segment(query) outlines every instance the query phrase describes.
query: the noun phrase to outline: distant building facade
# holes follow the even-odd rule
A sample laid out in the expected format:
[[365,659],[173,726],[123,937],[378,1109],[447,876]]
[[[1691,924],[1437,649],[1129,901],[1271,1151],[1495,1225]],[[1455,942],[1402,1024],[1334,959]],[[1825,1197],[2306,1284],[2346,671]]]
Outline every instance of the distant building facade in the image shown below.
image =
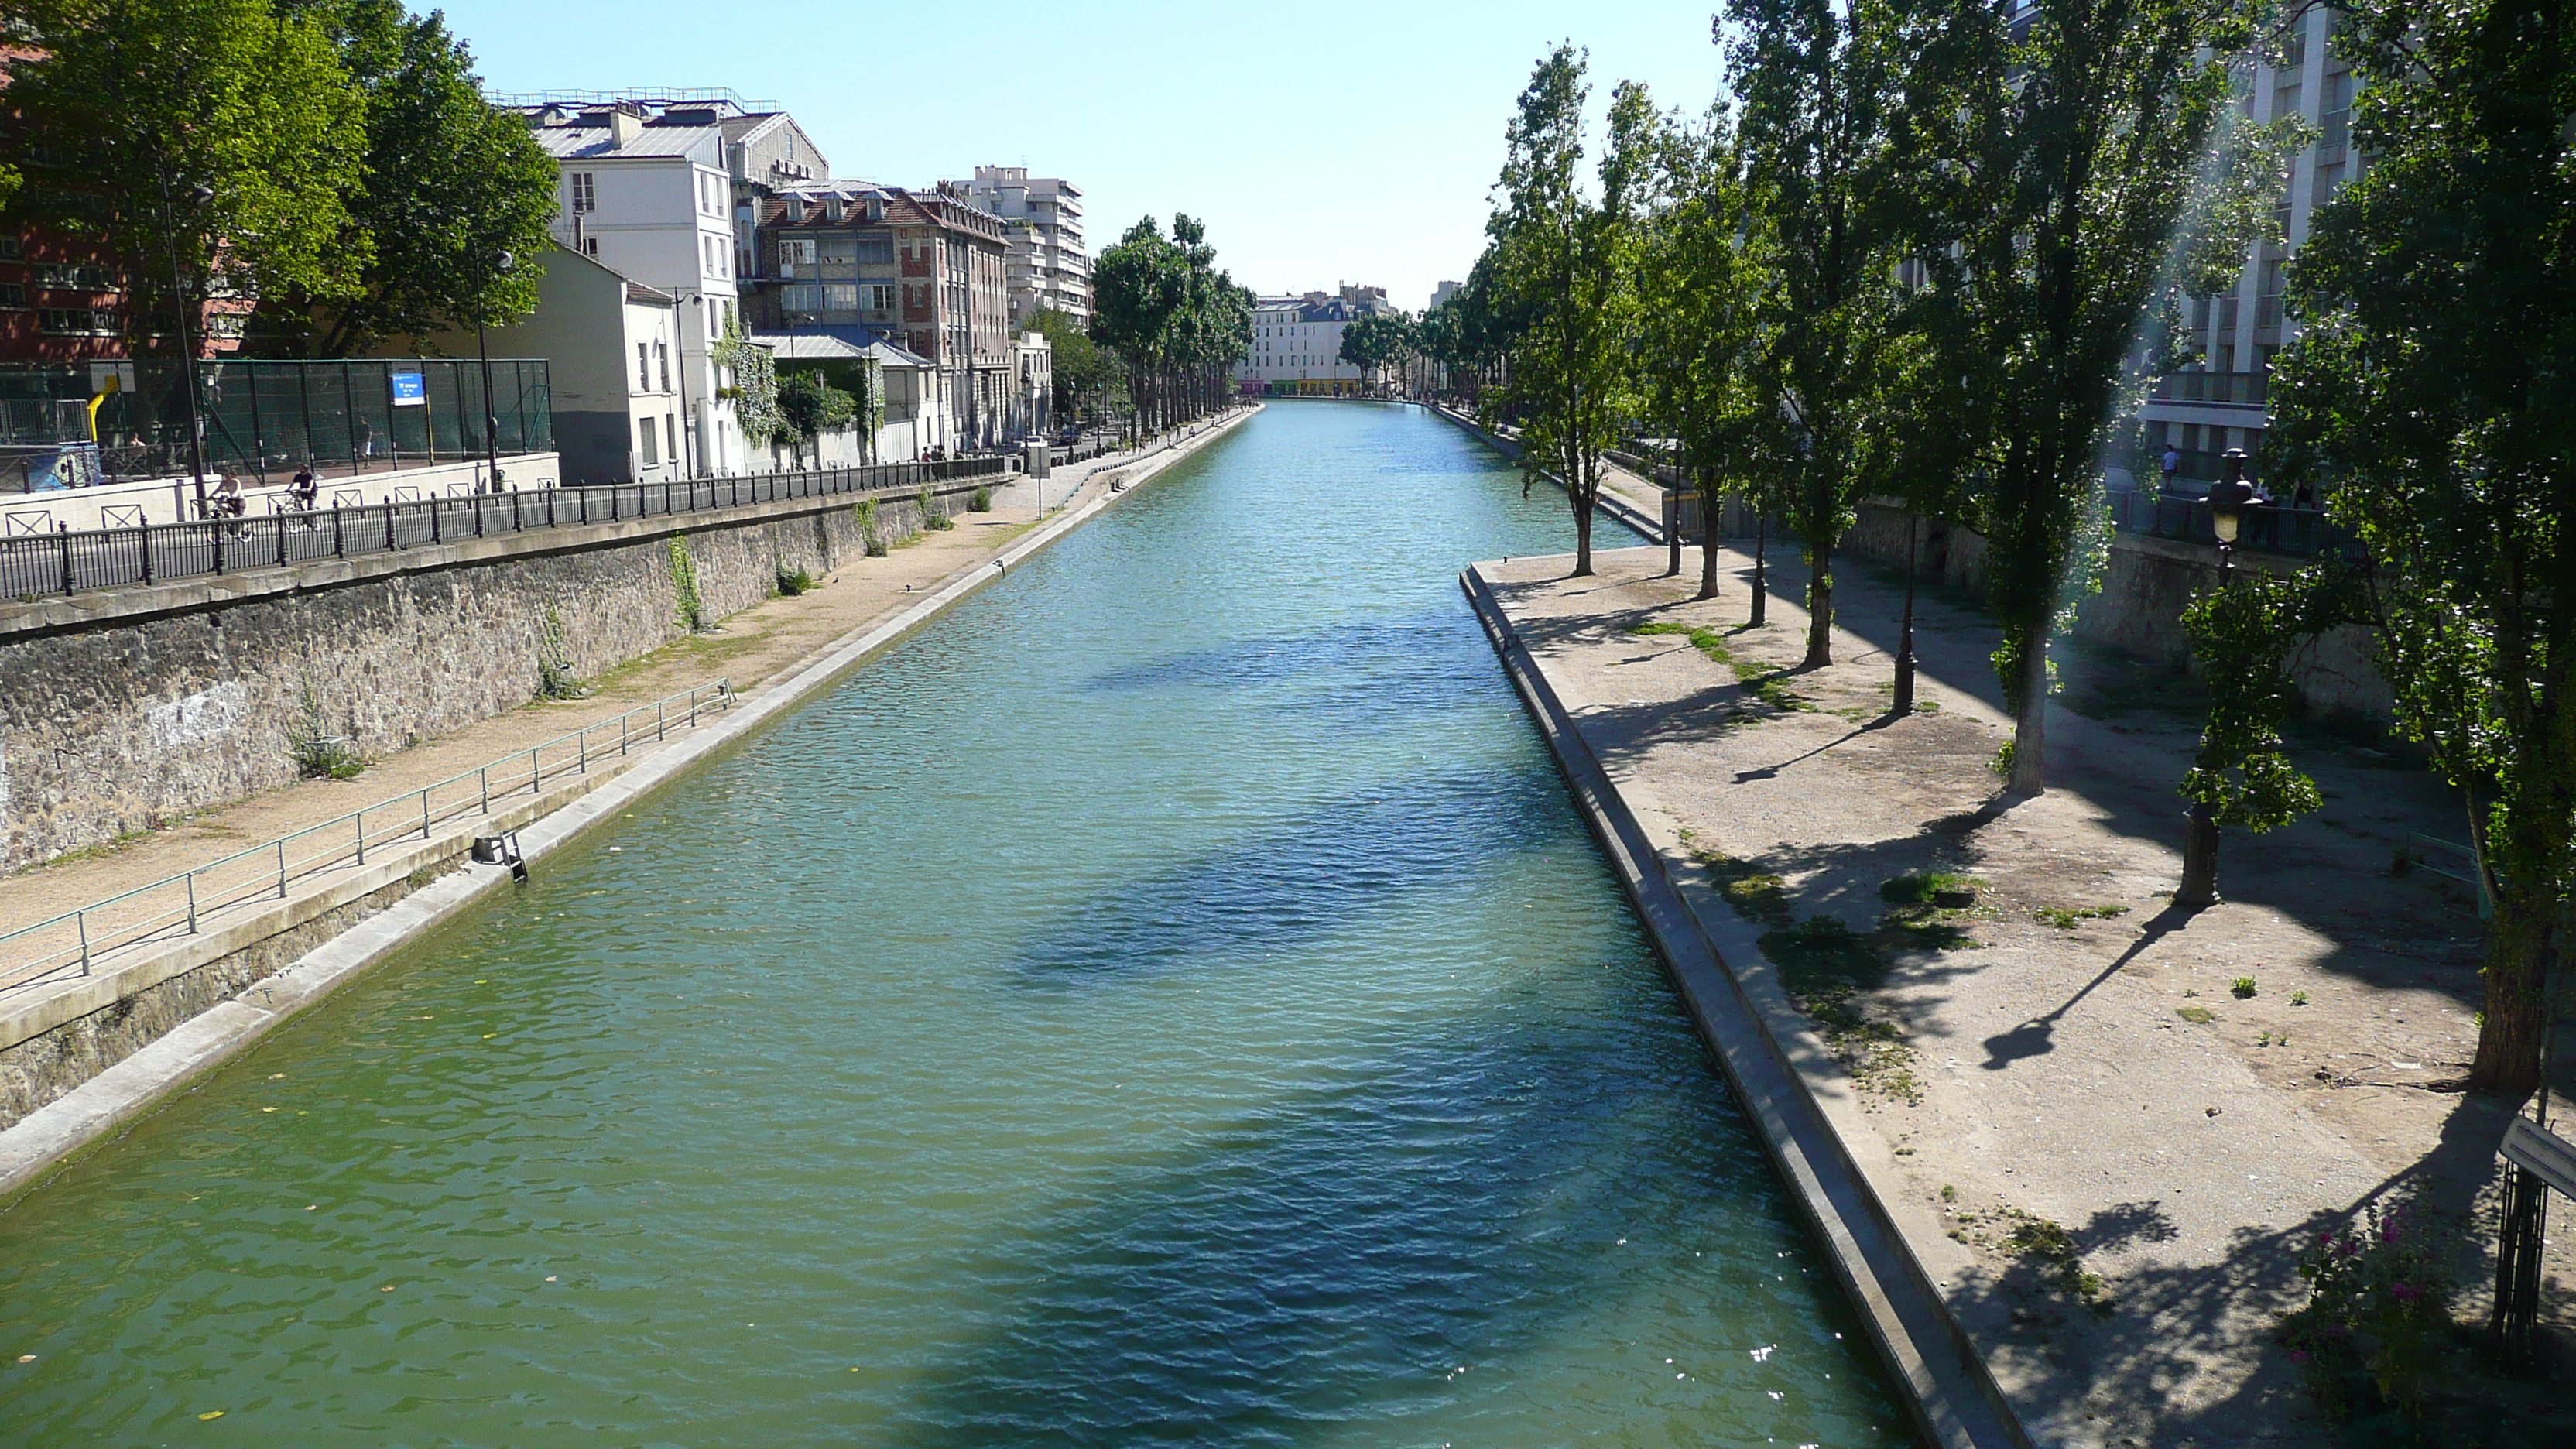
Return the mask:
[[1365,390],[1366,380],[1359,369],[1340,360],[1341,336],[1349,324],[1362,316],[1394,312],[1384,288],[1344,285],[1336,293],[1310,292],[1301,295],[1260,298],[1254,310],[1251,348],[1236,364],[1236,377],[1243,390],[1291,394],[1350,395]]
[[978,166],[971,181],[943,183],[941,189],[1002,220],[1007,228],[1007,271],[1009,323],[1016,333],[1039,308],[1054,309],[1087,328],[1092,312],[1090,267],[1084,230],[1082,192],[1061,178],[1030,178],[1026,167]]

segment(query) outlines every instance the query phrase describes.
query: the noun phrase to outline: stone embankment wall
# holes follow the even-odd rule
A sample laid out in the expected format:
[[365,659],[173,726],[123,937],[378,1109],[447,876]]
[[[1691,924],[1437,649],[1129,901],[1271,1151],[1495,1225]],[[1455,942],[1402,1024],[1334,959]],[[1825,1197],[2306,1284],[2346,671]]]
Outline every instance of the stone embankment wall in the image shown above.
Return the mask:
[[[294,781],[297,736],[344,736],[359,753],[378,757],[529,702],[551,635],[577,677],[593,677],[685,635],[671,545],[684,549],[705,620],[718,620],[772,595],[780,567],[825,573],[864,551],[864,529],[848,494],[655,519],[500,536],[392,554],[0,606],[0,868],[21,867]],[[878,494],[878,529],[891,540],[916,532],[922,517],[912,492]],[[938,484],[935,505],[953,515],[984,478]]]
[[[2128,533],[2115,533],[2100,592],[2079,604],[2073,632],[2080,638],[2179,668],[2191,667],[2190,651],[2178,620],[2193,596],[2217,587],[2219,572],[2215,547]],[[1843,538],[1844,551],[1902,568],[1907,555],[1906,534],[1909,517],[1916,517],[1918,576],[1982,595],[1986,540],[1970,528],[1908,513],[1889,502],[1863,502],[1857,523]],[[2392,695],[2375,666],[2375,632],[2358,626],[2343,626],[2309,643],[2292,660],[2292,681],[2309,710],[2354,710],[2384,721],[2390,716]],[[2265,555],[2239,554],[2237,567],[2290,573],[2298,562]]]

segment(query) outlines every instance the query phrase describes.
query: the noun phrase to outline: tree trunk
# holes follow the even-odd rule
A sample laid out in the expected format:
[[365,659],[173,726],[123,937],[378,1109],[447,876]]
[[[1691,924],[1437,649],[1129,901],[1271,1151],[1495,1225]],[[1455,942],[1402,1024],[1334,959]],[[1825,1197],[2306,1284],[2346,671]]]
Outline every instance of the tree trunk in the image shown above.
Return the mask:
[[2218,903],[2217,875],[2220,841],[2220,833],[2212,807],[2202,802],[2194,802],[2187,811],[2184,862],[2180,881],[2173,897],[2176,906],[2190,910],[2206,909]]
[[1757,527],[1751,607],[1748,618],[1748,627],[1763,627],[1767,622],[1767,520],[1757,510]]
[[1806,550],[1810,573],[1808,592],[1810,619],[1806,653],[1800,668],[1809,670],[1832,664],[1831,635],[1833,608],[1832,599],[1831,544],[1820,540],[1811,540]]
[[1578,547],[1573,577],[1588,577],[1594,574],[1591,558],[1591,546],[1593,519],[1592,509],[1588,505],[1578,504],[1574,510]]
[[2048,685],[2046,652],[2050,622],[2044,618],[2037,622],[2018,626],[2022,631],[2020,705],[2016,714],[2012,764],[2007,784],[2008,793],[2018,797],[2037,796],[2045,791],[2044,765]]
[[[2544,864],[2556,855],[2540,837],[2551,828],[2545,790],[2530,789],[2526,781],[2529,808],[2509,813],[2507,829],[2514,837],[2501,853],[2508,862],[2531,862],[2538,867],[2487,873],[2496,905],[2484,975],[2486,987],[2477,1048],[2470,1075],[2472,1090],[2518,1097],[2538,1085],[2547,1029],[2546,981],[2559,950],[2557,880]],[[2496,853],[2496,840],[2486,839],[2477,855],[2481,870]]]
[[1699,599],[1715,598],[1719,593],[1719,566],[1720,510],[1716,496],[1703,489],[1700,496],[1702,515],[1702,563]]

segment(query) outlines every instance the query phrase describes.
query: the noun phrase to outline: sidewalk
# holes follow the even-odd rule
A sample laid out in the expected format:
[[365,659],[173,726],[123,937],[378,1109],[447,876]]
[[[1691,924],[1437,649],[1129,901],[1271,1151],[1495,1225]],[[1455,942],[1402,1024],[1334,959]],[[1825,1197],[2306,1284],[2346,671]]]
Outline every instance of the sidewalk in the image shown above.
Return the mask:
[[[1802,675],[1804,572],[1788,549],[1772,551],[1769,625],[1746,631],[1748,557],[1724,554],[1721,598],[1696,604],[1697,548],[1685,548],[1682,578],[1663,579],[1664,549],[1598,552],[1599,578],[1567,581],[1562,558],[1476,566],[1732,969],[1785,983],[1802,1010],[1781,1046],[2037,1443],[2088,1446],[2334,1444],[2271,1331],[2305,1295],[2294,1265],[2319,1228],[2407,1183],[2492,1243],[2491,1187],[2504,1110],[2456,1091],[2474,1044],[2480,929],[2465,895],[2425,871],[2390,872],[2409,834],[2460,835],[2457,795],[2374,746],[2310,735],[2295,744],[2329,801],[2320,815],[2268,837],[2228,836],[2219,908],[2187,916],[2167,900],[2179,870],[2180,779],[2200,725],[2196,691],[2181,677],[2098,654],[2069,655],[2069,692],[2050,719],[2050,793],[2005,809],[1987,763],[2010,733],[1987,660],[1995,629],[1965,600],[1918,598],[1919,713],[1886,719],[1900,579],[1850,559],[1838,568],[1834,666]],[[1973,877],[1975,904],[1956,910],[1893,907],[1881,888],[1913,871]],[[2547,1321],[2570,1324],[2576,1255],[2563,1232],[2550,1249]],[[2482,1315],[2485,1288],[2464,1264],[2461,1317]],[[1705,628],[1705,634],[1635,632],[1649,623]]]

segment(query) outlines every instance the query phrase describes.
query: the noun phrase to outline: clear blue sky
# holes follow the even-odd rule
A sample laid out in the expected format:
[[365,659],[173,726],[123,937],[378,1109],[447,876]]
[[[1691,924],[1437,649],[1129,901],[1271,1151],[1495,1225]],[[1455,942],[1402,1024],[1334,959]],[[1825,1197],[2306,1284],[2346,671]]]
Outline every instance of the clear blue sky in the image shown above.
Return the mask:
[[1709,40],[1710,0],[1559,3],[1062,4],[1013,0],[737,5],[641,0],[606,7],[510,0],[454,0],[443,7],[494,91],[717,85],[783,104],[821,145],[839,175],[913,187],[969,174],[975,164],[1021,164],[1083,187],[1095,253],[1145,213],[1204,216],[1222,265],[1265,294],[1364,281],[1387,287],[1397,304],[1418,310],[1439,278],[1462,278],[1477,253],[1510,107],[1536,59],[1558,39],[1590,48],[1596,117],[1617,79],[1645,81],[1663,105],[1702,111],[1715,95],[1721,59]]

